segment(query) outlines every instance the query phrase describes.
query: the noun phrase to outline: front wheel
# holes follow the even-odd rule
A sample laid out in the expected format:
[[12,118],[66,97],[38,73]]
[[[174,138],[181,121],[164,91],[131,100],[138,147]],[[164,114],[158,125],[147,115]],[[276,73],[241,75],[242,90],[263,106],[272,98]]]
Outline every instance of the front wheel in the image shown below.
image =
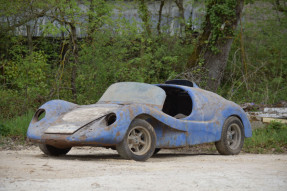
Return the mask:
[[244,131],[243,126],[240,120],[236,117],[232,116],[227,119],[224,124],[222,130],[221,140],[215,143],[215,145],[219,153],[225,155],[234,155],[239,154],[243,146],[244,140]]
[[135,119],[131,124],[127,131],[127,132],[124,138],[121,143],[119,143],[116,147],[118,152],[123,158],[128,159],[132,159],[138,161],[144,161],[150,158],[153,154],[155,150],[156,142],[156,136],[155,132],[153,128],[147,121],[140,119]]
[[67,154],[71,149],[71,147],[62,149],[58,148],[55,147],[50,145],[44,144],[40,144],[39,147],[42,152],[49,156],[58,156]]

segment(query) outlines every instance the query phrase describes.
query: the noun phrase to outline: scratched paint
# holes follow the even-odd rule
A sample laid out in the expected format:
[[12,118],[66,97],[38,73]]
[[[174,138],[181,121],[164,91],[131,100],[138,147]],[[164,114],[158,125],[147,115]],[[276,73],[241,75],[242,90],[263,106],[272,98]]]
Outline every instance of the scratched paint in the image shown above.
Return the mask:
[[[35,120],[35,115],[28,128],[27,137],[33,142],[44,143],[53,145],[57,147],[83,145],[106,146],[114,146],[122,141],[131,122],[136,118],[141,118],[146,120],[151,123],[156,133],[156,146],[159,148],[170,148],[218,141],[221,137],[222,127],[226,119],[231,116],[236,116],[241,120],[244,127],[244,136],[249,138],[252,134],[251,127],[247,117],[243,110],[236,104],[223,98],[215,93],[203,90],[197,87],[191,87],[168,84],[150,85],[141,83],[133,83],[129,82],[129,85],[139,88],[142,84],[147,92],[152,91],[161,92],[156,102],[146,93],[147,99],[141,103],[144,98],[143,96],[130,102],[126,99],[118,100],[109,100],[101,99],[98,103],[86,106],[81,106],[68,102],[60,100],[55,100],[48,102],[39,108],[46,110],[46,116],[39,121]],[[193,102],[191,114],[183,119],[177,119],[162,112],[165,96],[160,88],[165,86],[172,87],[181,89],[187,92]],[[113,124],[107,126],[106,116],[111,113],[115,113],[116,118]],[[150,86],[151,90],[147,90]]]

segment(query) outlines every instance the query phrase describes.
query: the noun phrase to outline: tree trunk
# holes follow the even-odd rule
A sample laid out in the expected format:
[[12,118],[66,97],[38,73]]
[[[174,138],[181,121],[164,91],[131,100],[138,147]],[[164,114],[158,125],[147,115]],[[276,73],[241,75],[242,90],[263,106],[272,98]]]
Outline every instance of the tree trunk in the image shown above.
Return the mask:
[[[27,38],[29,50],[29,61],[32,62],[32,58],[33,46],[32,38],[31,27],[30,25],[26,25]],[[24,107],[25,109],[26,112],[28,108],[27,107],[29,102],[28,87],[29,89],[28,84],[26,81],[25,88],[25,96],[26,98]],[[26,74],[26,79],[30,78],[28,76],[28,69],[27,67],[25,72]]]
[[[95,23],[93,23],[94,18],[95,19],[91,13],[90,13],[88,19],[89,24],[88,29],[88,38],[91,42],[92,40],[92,35],[95,30]],[[90,4],[89,11],[92,12],[94,12],[95,6],[93,0],[90,0]]]
[[[219,86],[224,73],[232,43],[233,42],[233,38],[225,38],[223,42],[222,42],[217,46],[219,50],[219,53],[215,54],[209,49],[205,52],[204,57],[205,62],[206,60],[206,67],[208,71],[208,75],[209,77],[207,82],[208,86],[208,89],[212,91],[216,91],[218,87]],[[233,22],[231,26],[233,30],[235,30],[240,20],[244,2],[244,0],[237,0],[236,13],[236,18]]]
[[[209,38],[211,34],[211,27],[210,16],[208,13],[205,17],[205,22],[203,26],[203,33],[198,37],[197,44],[196,44],[194,49],[191,55],[188,60],[187,66],[188,68],[192,68],[198,65],[200,57],[201,56],[202,56],[204,51],[207,47],[206,43],[205,43]],[[210,3],[207,7],[207,9],[210,9],[212,6]]]
[[212,51],[208,50],[206,51],[204,55],[204,59],[206,64],[205,67],[207,70],[208,73],[207,86],[206,90],[207,89],[211,91],[216,92],[220,84],[222,77],[223,79],[224,72],[232,43],[233,41],[233,39],[229,39],[219,47],[219,49],[220,53],[214,54]]
[[185,22],[184,11],[183,0],[175,0],[175,2],[179,10],[179,12],[180,20],[179,18],[180,24],[180,35],[183,35],[183,31],[185,31]]
[[76,103],[77,100],[77,95],[76,82],[77,74],[78,56],[78,50],[77,39],[76,28],[74,24],[70,24],[71,32],[72,50],[74,58],[74,62],[72,66],[71,81],[71,85],[73,98]]
[[30,25],[26,25],[27,34],[27,38],[29,50],[29,54],[31,55],[33,50],[33,44],[32,39],[31,26]]
[[157,27],[158,35],[162,34],[161,33],[161,23],[162,15],[162,11],[164,4],[165,1],[163,0],[161,0],[159,12],[158,13],[159,15]]
[[146,31],[148,36],[152,35],[151,34],[150,19],[150,14],[147,6],[145,2],[145,0],[139,0],[139,11],[140,15],[139,13],[141,19],[142,19],[144,26],[144,27]]
[[207,77],[207,82],[206,89],[210,90],[215,92],[220,84],[221,80],[223,76],[229,54],[233,40],[233,33],[238,25],[243,7],[244,0],[237,0],[236,4],[235,9],[236,14],[231,18],[222,18],[223,22],[219,30],[232,31],[232,34],[226,35],[223,37],[217,37],[212,45],[218,50],[215,51],[210,48],[210,43],[205,43],[211,40],[213,34],[215,26],[213,26],[211,21],[209,11],[217,1],[215,0],[207,6],[207,13],[204,25],[203,30],[204,31],[199,38],[197,44],[194,49],[189,59],[187,66],[191,68],[197,66],[201,59],[204,63],[204,68],[206,69],[208,78]]

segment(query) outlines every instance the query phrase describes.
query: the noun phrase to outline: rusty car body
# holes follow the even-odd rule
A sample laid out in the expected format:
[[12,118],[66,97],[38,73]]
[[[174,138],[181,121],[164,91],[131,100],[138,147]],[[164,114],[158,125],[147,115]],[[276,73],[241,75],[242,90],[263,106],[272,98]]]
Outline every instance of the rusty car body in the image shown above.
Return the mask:
[[28,139],[34,143],[38,143],[41,150],[46,154],[55,156],[65,154],[74,146],[100,146],[108,148],[115,148],[123,158],[144,161],[163,148],[174,148],[205,143],[215,142],[217,150],[222,154],[231,155],[239,153],[243,145],[244,138],[252,135],[251,127],[248,119],[244,111],[235,103],[227,100],[216,94],[199,88],[196,84],[188,81],[178,80],[173,80],[163,84],[158,84],[154,85],[134,82],[123,82],[112,84],[106,91],[96,104],[86,105],[79,105],[69,102],[61,100],[53,100],[46,103],[37,110],[29,126],[27,134]]

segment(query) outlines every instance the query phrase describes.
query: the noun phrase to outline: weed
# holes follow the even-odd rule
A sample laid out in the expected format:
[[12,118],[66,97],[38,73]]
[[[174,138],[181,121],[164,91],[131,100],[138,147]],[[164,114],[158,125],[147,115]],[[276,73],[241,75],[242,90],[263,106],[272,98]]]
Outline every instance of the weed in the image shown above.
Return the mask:
[[3,136],[7,136],[8,135],[10,131],[9,128],[2,123],[0,123],[0,135]]
[[253,130],[253,136],[245,141],[244,147],[244,151],[250,153],[261,153],[259,154],[268,153],[281,153],[286,152],[287,148],[287,126],[279,122],[272,121],[267,127],[268,128],[257,129]]
[[6,120],[1,123],[0,124],[0,135],[4,136],[8,136],[14,138],[18,138],[23,140],[25,139],[28,127],[34,113],[33,111],[30,111],[25,114],[21,116],[16,117],[11,119]]

